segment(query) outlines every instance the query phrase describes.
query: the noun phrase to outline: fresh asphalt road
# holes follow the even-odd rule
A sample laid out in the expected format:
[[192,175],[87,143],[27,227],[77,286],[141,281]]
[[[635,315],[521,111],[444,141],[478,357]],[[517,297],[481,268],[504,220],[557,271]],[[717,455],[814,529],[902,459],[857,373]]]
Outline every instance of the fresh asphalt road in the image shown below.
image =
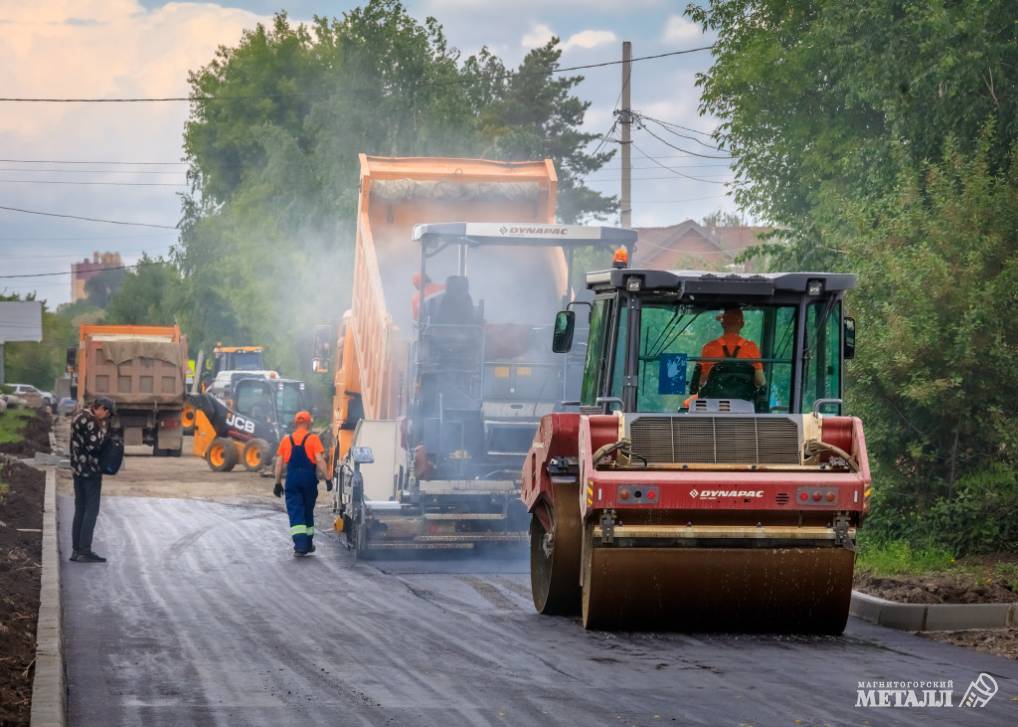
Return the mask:
[[[540,617],[531,608],[526,560],[441,559],[355,563],[331,533],[321,534],[315,557],[292,559],[284,514],[276,509],[177,499],[110,497],[103,500],[95,548],[111,559],[106,565],[66,563],[72,502],[61,497],[60,514],[64,560],[62,578],[70,724],[76,727],[127,725],[409,725],[829,725],[1018,725],[1018,663],[853,621],[842,638],[585,632],[577,619]],[[858,680],[953,680],[956,702],[979,672],[991,673],[1001,688],[985,709],[855,708]]]

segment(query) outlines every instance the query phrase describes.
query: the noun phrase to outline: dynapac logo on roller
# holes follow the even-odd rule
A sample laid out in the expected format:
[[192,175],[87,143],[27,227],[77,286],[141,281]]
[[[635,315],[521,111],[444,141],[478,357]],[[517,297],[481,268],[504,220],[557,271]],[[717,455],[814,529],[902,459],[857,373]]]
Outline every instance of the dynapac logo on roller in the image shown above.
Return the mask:
[[568,228],[564,227],[534,226],[506,226],[504,225],[499,228],[499,232],[503,235],[521,235],[564,236],[568,234]]
[[765,492],[761,490],[708,490],[700,491],[696,489],[691,489],[689,495],[695,499],[715,499],[725,497],[762,498]]

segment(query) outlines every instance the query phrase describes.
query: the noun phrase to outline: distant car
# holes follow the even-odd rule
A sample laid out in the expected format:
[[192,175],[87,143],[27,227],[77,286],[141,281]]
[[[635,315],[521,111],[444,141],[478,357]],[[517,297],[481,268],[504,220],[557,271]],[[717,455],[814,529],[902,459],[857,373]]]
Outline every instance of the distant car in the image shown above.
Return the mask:
[[13,394],[31,400],[33,396],[39,396],[50,410],[56,412],[56,400],[52,393],[41,390],[29,384],[10,384]]
[[57,404],[56,412],[58,415],[67,416],[72,415],[77,407],[77,402],[75,399],[68,397],[62,397]]

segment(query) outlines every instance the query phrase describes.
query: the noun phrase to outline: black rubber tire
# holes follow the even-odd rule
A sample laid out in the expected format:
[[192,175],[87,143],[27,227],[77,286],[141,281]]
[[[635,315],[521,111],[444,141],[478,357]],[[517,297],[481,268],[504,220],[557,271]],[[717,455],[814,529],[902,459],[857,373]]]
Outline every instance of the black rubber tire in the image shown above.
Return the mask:
[[[256,472],[260,471],[270,455],[270,451],[268,443],[262,439],[253,439],[246,443],[241,457],[241,461],[247,471]],[[254,449],[258,450],[260,454],[257,459],[257,462],[253,462],[249,457]]]
[[[206,458],[211,469],[218,472],[227,472],[232,470],[238,461],[238,456],[236,446],[229,438],[220,437],[215,439],[210,447]],[[221,452],[221,460],[217,458],[216,451]]]

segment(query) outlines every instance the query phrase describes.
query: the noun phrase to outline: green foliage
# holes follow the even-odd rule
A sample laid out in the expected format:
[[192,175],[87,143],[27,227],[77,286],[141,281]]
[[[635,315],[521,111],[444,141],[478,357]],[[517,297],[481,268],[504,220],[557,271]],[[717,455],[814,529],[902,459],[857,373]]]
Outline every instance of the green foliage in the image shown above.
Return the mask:
[[955,560],[950,551],[942,547],[934,545],[916,546],[906,540],[895,540],[884,542],[861,536],[858,545],[857,568],[861,571],[880,576],[906,574],[919,574],[945,570],[954,564]]
[[0,414],[0,444],[6,444],[20,442],[23,438],[23,432],[28,422],[34,415],[32,411],[26,408],[16,408],[12,406],[7,409],[3,414]]
[[1013,404],[1018,398],[1018,379],[1014,376],[1018,315],[1018,165],[996,174],[989,163],[993,135],[987,131],[977,151],[967,157],[949,140],[941,162],[903,171],[895,190],[877,203],[845,201],[846,225],[836,233],[862,283],[852,302],[860,330],[858,358],[853,369],[852,403],[867,423],[871,449],[922,506],[930,504],[936,497],[953,495],[956,482],[967,474],[984,471],[996,462],[1018,466],[1018,430],[1015,426]]
[[292,24],[282,12],[270,24],[246,32],[237,47],[220,49],[210,64],[189,76],[195,100],[184,135],[194,193],[185,198],[181,240],[173,258],[184,277],[184,298],[192,303],[178,312],[194,346],[206,348],[217,340],[267,345],[271,364],[289,371],[308,368],[298,355],[314,323],[335,321],[348,305],[360,154],[482,156],[512,160],[551,157],[556,160],[563,220],[611,212],[615,201],[583,186],[580,177],[606,163],[611,153],[592,156],[582,150],[595,136],[577,131],[588,105],[570,94],[580,78],[554,76],[561,55],[556,41],[530,52],[518,69],[509,69],[486,48],[462,62],[433,18],[418,23],[396,0],[372,0],[334,19],[318,18],[308,26]]
[[105,308],[104,323],[138,325],[171,325],[177,322],[179,312],[183,305],[183,281],[178,271],[167,261],[143,256],[133,271],[124,276],[121,286]]
[[898,539],[945,548],[957,554],[1018,547],[1012,525],[1018,467],[1018,431],[1014,419],[1018,380],[1015,374],[1018,334],[1018,108],[1018,34],[1013,3],[1002,0],[902,3],[892,0],[713,0],[686,10],[693,19],[718,32],[714,66],[700,77],[703,110],[721,117],[717,140],[737,157],[740,205],[780,228],[764,248],[775,268],[849,270],[859,274],[860,284],[847,305],[859,324],[857,359],[850,367],[847,391],[851,411],[864,419],[876,493],[866,531],[883,542]]
[[98,308],[104,308],[121,287],[125,278],[126,271],[123,269],[101,270],[86,281],[85,288],[88,302]]
[[1011,145],[1018,136],[1018,95],[1014,70],[1018,57],[1018,39],[1011,0],[971,0],[904,3],[894,0],[711,0],[703,6],[690,4],[687,15],[717,33],[714,66],[697,80],[702,89],[702,110],[723,119],[716,139],[738,159],[735,166],[740,185],[735,198],[743,208],[782,227],[785,241],[779,266],[803,269],[827,269],[839,260],[828,226],[819,224],[818,211],[837,219],[839,198],[880,196],[895,185],[901,154],[914,164],[939,157],[948,134],[960,140],[962,152],[973,152],[985,121],[994,119],[999,133],[986,157],[992,171],[1006,170]]

